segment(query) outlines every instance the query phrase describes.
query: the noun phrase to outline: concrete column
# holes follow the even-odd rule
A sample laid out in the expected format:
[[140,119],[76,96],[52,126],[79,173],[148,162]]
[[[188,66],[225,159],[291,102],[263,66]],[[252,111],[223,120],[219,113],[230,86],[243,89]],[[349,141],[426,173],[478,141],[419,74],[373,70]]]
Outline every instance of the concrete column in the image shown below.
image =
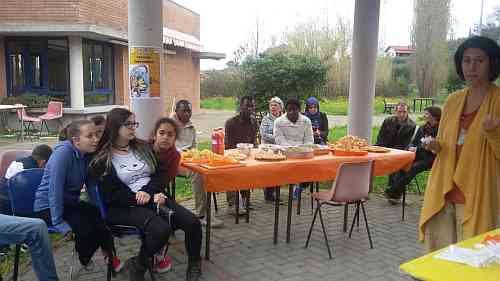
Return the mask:
[[371,142],[372,122],[373,106],[375,94],[375,72],[378,43],[380,0],[356,0],[355,7],[352,52],[352,58],[350,78],[349,101],[348,124],[348,133],[354,135],[365,138]]
[[82,38],[77,36],[70,36],[69,39],[70,75],[70,94],[71,108],[76,109],[84,109],[84,92],[83,71],[83,67]]
[[[160,77],[165,76],[162,65],[163,51],[163,19],[162,15],[163,7],[163,0],[128,0],[128,30],[129,54],[132,48],[140,47],[157,48],[161,50],[160,55]],[[131,99],[130,105],[132,110],[136,116],[136,120],[141,124],[137,131],[137,136],[141,138],[147,138],[154,125],[154,122],[162,116],[164,96],[159,98]],[[166,81],[162,78],[159,85],[161,90],[161,83]],[[163,96],[165,91],[161,91]]]

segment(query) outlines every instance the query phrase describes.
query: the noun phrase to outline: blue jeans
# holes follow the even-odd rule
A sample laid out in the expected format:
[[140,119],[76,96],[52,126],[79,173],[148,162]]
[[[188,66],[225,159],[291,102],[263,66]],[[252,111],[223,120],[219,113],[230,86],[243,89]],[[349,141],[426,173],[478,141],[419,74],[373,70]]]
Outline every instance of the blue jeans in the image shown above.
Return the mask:
[[48,233],[47,227],[44,221],[39,219],[10,216],[0,214],[0,244],[21,244],[23,243],[28,245],[31,256],[33,268],[37,276],[39,281],[57,281],[58,279],[52,252],[51,242]]

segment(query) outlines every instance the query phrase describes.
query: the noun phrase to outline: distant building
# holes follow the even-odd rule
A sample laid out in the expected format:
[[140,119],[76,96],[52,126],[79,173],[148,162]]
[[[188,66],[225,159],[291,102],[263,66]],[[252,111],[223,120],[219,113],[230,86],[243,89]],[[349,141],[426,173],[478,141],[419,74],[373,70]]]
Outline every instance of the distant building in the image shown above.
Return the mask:
[[404,57],[409,56],[414,53],[415,53],[415,49],[409,46],[389,46],[385,49],[384,53],[385,51],[386,56],[395,57]]
[[[64,102],[64,114],[72,114],[76,118],[83,115],[105,113],[115,106],[128,105],[129,101],[128,56],[127,30],[128,14],[127,0],[37,0],[27,1],[1,0],[0,5],[0,97],[29,94],[49,96]],[[163,14],[164,72],[167,76],[166,89],[169,100],[164,101],[166,110],[170,108],[173,100],[186,99],[192,102],[194,111],[198,111],[200,104],[200,59],[218,59],[225,58],[224,53],[204,52],[200,38],[200,15],[170,0],[163,0]]]

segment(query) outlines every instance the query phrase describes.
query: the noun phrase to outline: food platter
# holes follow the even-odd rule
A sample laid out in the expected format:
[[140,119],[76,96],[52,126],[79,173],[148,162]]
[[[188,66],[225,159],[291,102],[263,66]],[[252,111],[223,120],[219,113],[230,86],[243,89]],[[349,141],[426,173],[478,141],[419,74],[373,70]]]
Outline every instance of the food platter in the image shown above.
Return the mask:
[[364,156],[368,154],[368,151],[352,151],[337,150],[333,150],[333,154],[336,156]]
[[206,149],[201,151],[194,149],[182,152],[182,162],[192,164],[198,164],[203,167],[210,167],[214,168],[227,167],[233,167],[236,165],[241,166],[246,164],[240,163],[240,159],[243,155],[237,155],[237,151],[232,154],[233,157],[230,157],[231,155],[226,156],[219,155],[212,152]]
[[368,152],[377,153],[389,153],[391,150],[387,148],[378,146],[369,146],[368,148]]
[[309,147],[300,146],[298,147],[287,147],[284,152],[288,159],[309,159],[314,158],[314,152],[313,148]]
[[347,135],[341,138],[336,142],[329,145],[335,156],[363,156],[368,154],[368,150],[369,146],[367,141],[365,139],[354,136]]
[[276,153],[271,150],[260,150],[255,153],[254,155],[254,159],[260,161],[283,161],[287,159],[287,157],[279,151],[277,152]]

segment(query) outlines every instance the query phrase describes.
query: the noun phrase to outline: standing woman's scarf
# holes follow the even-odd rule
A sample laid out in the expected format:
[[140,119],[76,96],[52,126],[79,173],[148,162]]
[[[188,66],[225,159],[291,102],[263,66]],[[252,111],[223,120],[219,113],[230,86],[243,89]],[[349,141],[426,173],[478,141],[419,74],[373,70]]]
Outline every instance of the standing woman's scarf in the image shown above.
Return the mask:
[[[306,109],[304,115],[306,115],[310,120],[313,128],[320,128],[320,119],[319,102],[315,97],[311,97],[306,100]],[[309,105],[313,105],[313,104],[317,106],[317,112],[314,114],[310,113],[308,110]]]

